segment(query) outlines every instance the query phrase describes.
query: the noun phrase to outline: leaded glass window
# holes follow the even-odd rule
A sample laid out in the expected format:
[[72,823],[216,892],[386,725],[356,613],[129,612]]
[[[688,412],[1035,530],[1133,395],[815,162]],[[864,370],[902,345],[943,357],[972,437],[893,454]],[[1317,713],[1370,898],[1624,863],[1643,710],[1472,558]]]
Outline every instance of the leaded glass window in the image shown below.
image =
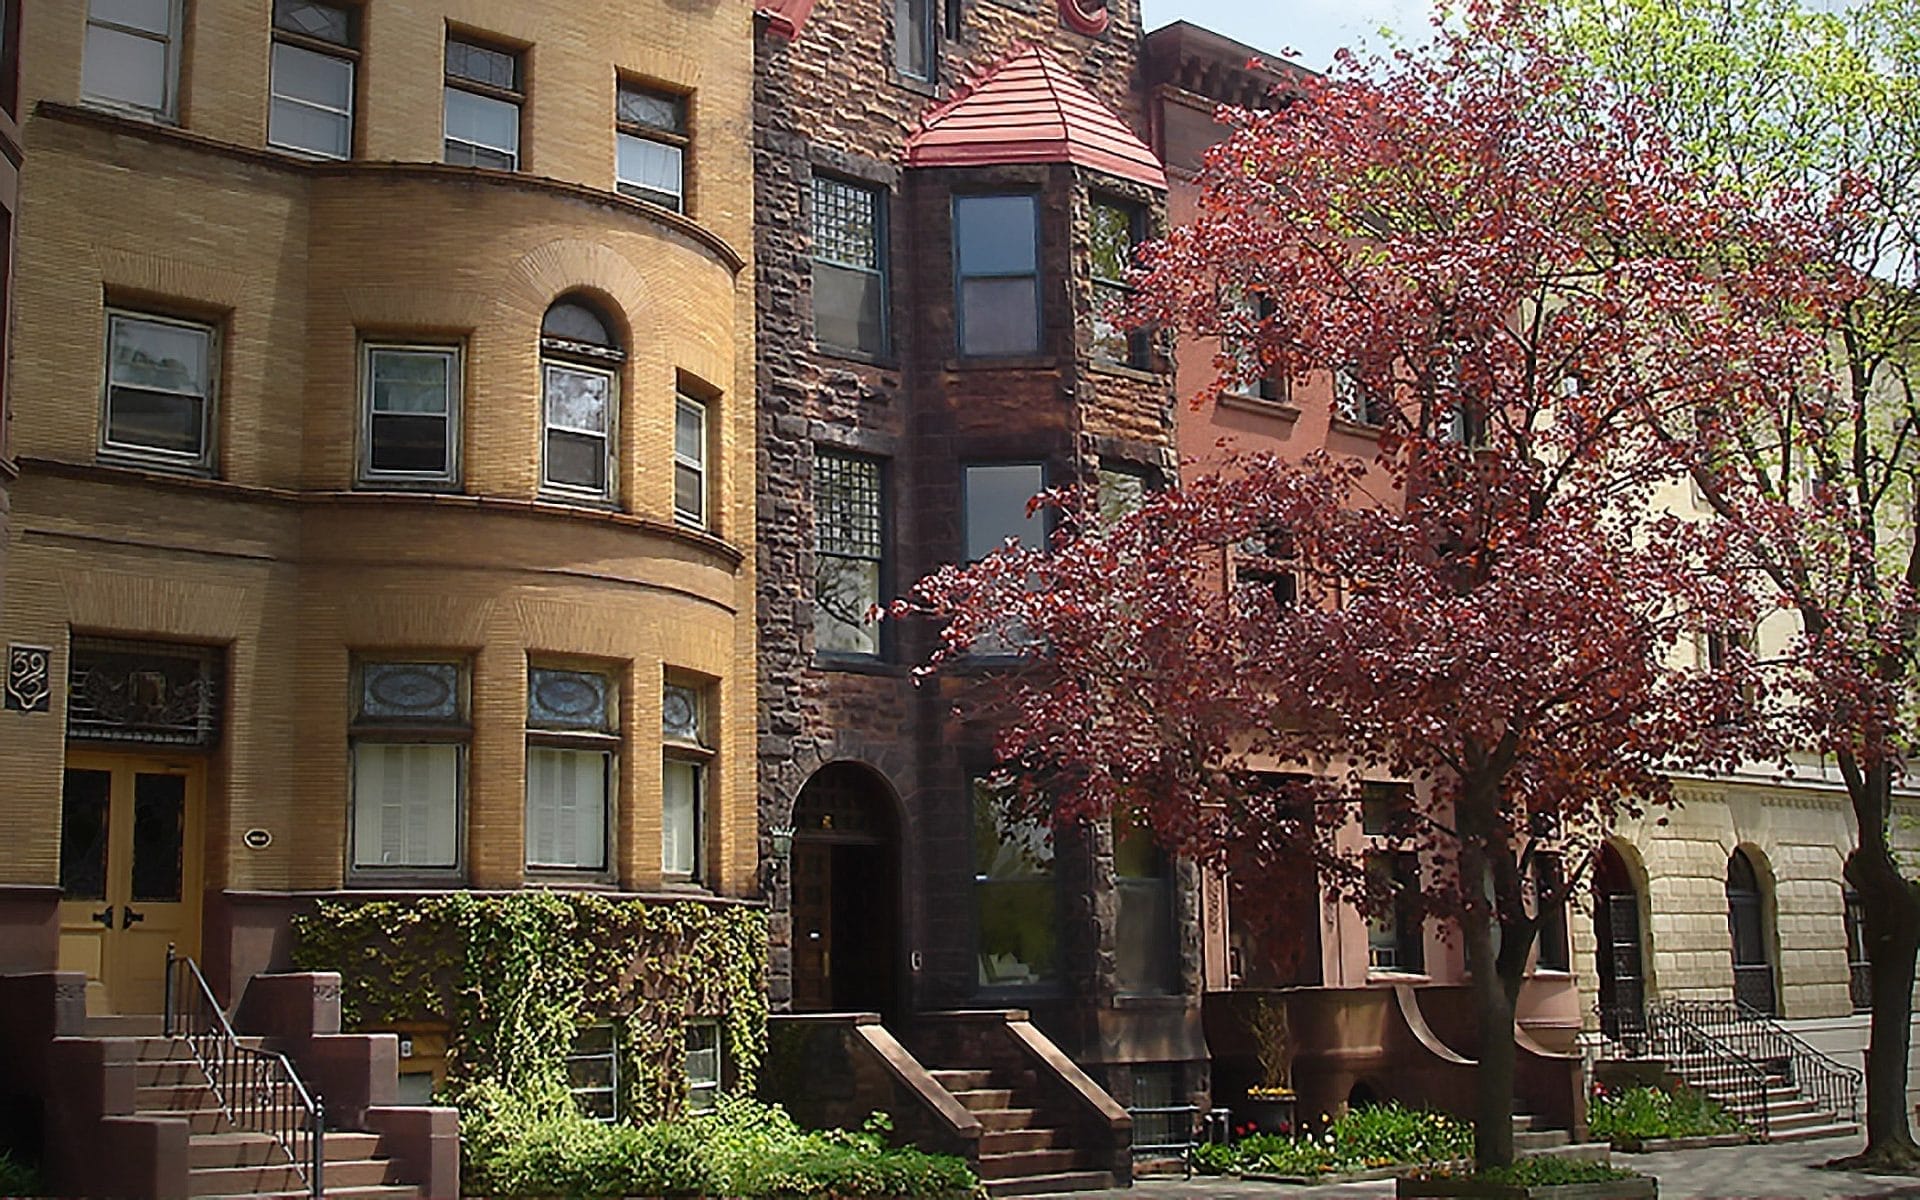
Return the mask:
[[446,163],[510,170],[519,169],[521,108],[520,55],[514,51],[450,36],[445,43],[444,156]]
[[712,753],[706,718],[707,702],[701,690],[691,685],[669,681],[662,692],[663,765],[662,788],[662,871],[670,879],[693,881],[702,878],[706,867],[704,847],[707,825],[708,771]]
[[351,863],[354,876],[362,881],[396,874],[452,876],[461,865],[461,827],[469,726],[466,665],[454,660],[367,660],[356,663],[354,719],[350,732],[353,800]]
[[815,341],[822,346],[873,355],[887,353],[887,292],[883,245],[883,191],[818,173],[813,178],[813,298]]
[[883,466],[879,460],[820,447],[815,454],[814,488],[816,539],[816,585],[814,603],[816,651],[827,654],[874,656],[881,652],[880,627],[869,611],[880,603],[884,560]]
[[352,155],[357,47],[354,9],[306,0],[275,0],[273,8],[273,40],[268,140],[272,145],[320,158],[345,159]]

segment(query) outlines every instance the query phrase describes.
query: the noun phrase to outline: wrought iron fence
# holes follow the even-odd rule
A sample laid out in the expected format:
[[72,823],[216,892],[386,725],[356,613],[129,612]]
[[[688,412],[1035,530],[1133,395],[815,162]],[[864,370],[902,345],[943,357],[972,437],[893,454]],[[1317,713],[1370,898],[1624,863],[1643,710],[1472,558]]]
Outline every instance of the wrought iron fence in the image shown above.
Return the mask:
[[168,944],[163,1029],[167,1037],[185,1039],[229,1122],[236,1129],[272,1136],[315,1200],[323,1198],[324,1116],[319,1097],[308,1092],[285,1055],[242,1045],[196,963]]
[[1775,1071],[1785,1082],[1796,1087],[1804,1099],[1837,1119],[1857,1121],[1862,1079],[1860,1071],[1840,1063],[1806,1043],[1769,1016],[1735,1000],[1667,1001],[1662,1007],[1676,1013],[1734,1051]]

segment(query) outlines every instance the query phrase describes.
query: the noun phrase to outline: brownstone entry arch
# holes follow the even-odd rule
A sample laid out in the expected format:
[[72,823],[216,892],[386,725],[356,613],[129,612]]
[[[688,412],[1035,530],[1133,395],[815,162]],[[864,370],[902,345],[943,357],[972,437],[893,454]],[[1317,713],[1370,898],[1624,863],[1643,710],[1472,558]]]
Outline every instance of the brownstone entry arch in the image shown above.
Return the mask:
[[893,790],[877,772],[854,762],[835,762],[822,767],[805,784],[795,804],[791,873],[794,1004],[795,1011],[868,1011],[890,1016],[899,1011],[899,834]]

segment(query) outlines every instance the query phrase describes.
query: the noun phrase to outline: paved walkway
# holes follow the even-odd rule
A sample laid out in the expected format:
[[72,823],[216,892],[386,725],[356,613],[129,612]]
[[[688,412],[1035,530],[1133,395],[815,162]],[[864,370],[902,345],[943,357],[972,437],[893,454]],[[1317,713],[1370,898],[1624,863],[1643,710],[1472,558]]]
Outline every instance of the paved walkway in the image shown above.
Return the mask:
[[[1848,1139],[1828,1139],[1809,1142],[1634,1155],[1614,1154],[1614,1163],[1658,1176],[1661,1200],[1844,1200],[1848,1198],[1908,1197],[1920,1200],[1920,1177],[1879,1176],[1818,1169],[1821,1163],[1857,1151],[1862,1143]],[[1079,1194],[1079,1200],[1375,1200],[1394,1195],[1391,1180],[1305,1187],[1197,1176],[1192,1179],[1149,1177],[1131,1189]]]

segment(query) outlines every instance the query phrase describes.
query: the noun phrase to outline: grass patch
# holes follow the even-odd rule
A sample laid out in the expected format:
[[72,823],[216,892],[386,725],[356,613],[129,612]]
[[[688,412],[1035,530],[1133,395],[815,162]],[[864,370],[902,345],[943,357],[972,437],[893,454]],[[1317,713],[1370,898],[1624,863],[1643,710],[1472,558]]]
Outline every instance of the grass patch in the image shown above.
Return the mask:
[[42,1195],[41,1183],[36,1170],[31,1166],[15,1158],[8,1151],[0,1150],[0,1196],[12,1197],[17,1196],[28,1197]]
[[1206,1173],[1312,1175],[1408,1164],[1451,1160],[1472,1154],[1472,1127],[1438,1112],[1409,1109],[1395,1102],[1350,1110],[1319,1135],[1296,1138],[1272,1135],[1255,1135],[1230,1144],[1203,1146],[1196,1151],[1196,1167]]
[[783,1109],[741,1098],[723,1098],[714,1111],[643,1125],[605,1124],[586,1118],[567,1106],[532,1107],[500,1088],[474,1087],[461,1098],[465,1164],[464,1192],[502,1197],[562,1196],[587,1200],[632,1196],[729,1196],[753,1200],[807,1197],[901,1197],[919,1200],[965,1200],[974,1194],[978,1182],[961,1159],[886,1145],[887,1120],[878,1113],[862,1131],[803,1131]]
[[1589,1128],[1594,1137],[1607,1140],[1618,1148],[1636,1148],[1651,1139],[1703,1136],[1741,1132],[1744,1126],[1718,1103],[1678,1083],[1670,1090],[1641,1086],[1608,1092],[1596,1091],[1589,1107]]

